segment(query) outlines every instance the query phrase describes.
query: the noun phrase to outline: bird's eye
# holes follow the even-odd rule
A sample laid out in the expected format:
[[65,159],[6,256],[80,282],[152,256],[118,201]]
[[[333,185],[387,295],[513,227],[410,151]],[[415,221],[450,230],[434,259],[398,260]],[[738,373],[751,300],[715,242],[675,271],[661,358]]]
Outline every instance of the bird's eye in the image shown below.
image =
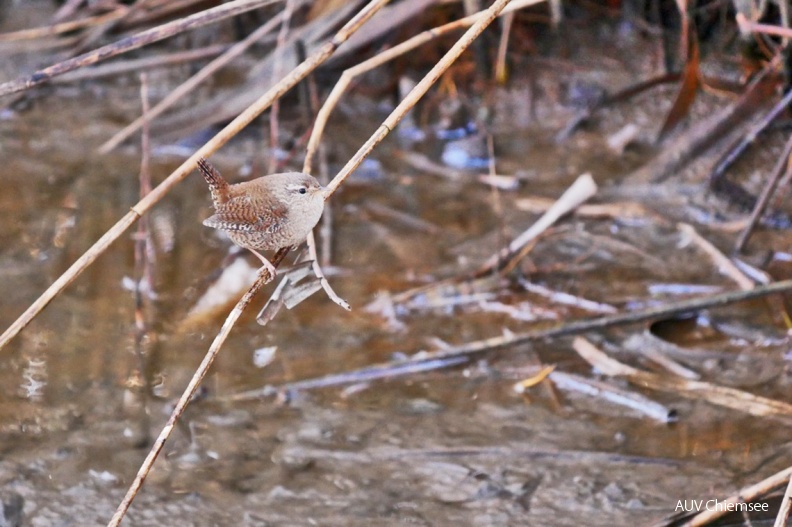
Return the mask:
[[300,187],[299,189],[299,193],[302,194],[306,194],[307,190],[305,187]]

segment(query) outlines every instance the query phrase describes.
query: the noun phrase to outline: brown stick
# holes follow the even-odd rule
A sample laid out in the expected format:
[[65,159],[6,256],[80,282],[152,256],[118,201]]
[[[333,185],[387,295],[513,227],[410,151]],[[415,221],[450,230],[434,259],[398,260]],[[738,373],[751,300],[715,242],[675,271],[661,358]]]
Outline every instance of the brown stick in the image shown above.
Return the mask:
[[510,0],[496,0],[482,15],[463,35],[441,59],[407,95],[359,150],[346,164],[330,183],[327,187],[331,195],[343,182],[362,162],[368,155],[395,127],[405,115],[474,40],[481,34],[506,6]]
[[[740,489],[737,493],[726,498],[718,501],[718,507],[714,507],[697,514],[681,525],[681,527],[702,527],[725,515],[729,512],[729,505],[734,506],[744,502],[750,502],[767,493],[783,485],[789,480],[792,473],[792,466],[772,475],[757,483]],[[667,521],[655,524],[655,526],[664,525],[668,525]]]
[[[255,282],[237,303],[227,318],[185,390],[175,406],[166,424],[155,441],[123,499],[110,521],[107,527],[117,527],[120,523],[143,484],[155,461],[165,444],[177,422],[185,410],[201,382],[206,375],[212,363],[218,354],[231,329],[255,295],[271,278],[267,267],[262,267],[259,271]],[[278,265],[287,252],[281,249],[273,260],[273,265]]]
[[241,41],[237,43],[221,55],[213,60],[194,75],[171,91],[168,95],[154,106],[148,114],[142,115],[115,134],[98,148],[99,154],[107,154],[138,130],[143,124],[148,123],[161,114],[197,86],[223,67],[243,53],[251,46],[273,30],[282,19],[282,13],[272,18]]
[[34,39],[43,37],[56,35],[77,30],[89,26],[97,25],[122,18],[128,12],[128,8],[124,7],[120,7],[115,10],[104,14],[72,21],[57,23],[49,26],[27,29],[5,33],[0,33],[0,42],[7,42],[30,39]]
[[781,178],[792,170],[792,165],[790,165],[790,155],[792,155],[792,137],[790,137],[785,145],[783,152],[777,161],[770,178],[765,185],[753,209],[748,223],[736,241],[734,250],[738,253],[742,251],[761,216],[764,212],[770,199],[774,193]]
[[78,56],[53,65],[38,71],[31,75],[0,84],[0,97],[25,90],[48,81],[53,77],[118,55],[167,38],[182,32],[199,27],[255,9],[274,2],[276,0],[235,0],[230,2],[172,22],[158,26]]
[[739,27],[742,32],[762,33],[775,36],[779,36],[787,39],[792,38],[792,29],[768,24],[758,23],[747,19],[743,14],[738,12],[735,17]]
[[333,38],[295,68],[275,86],[271,88],[256,101],[185,161],[149,194],[141,200],[56,280],[0,337],[0,350],[16,336],[45,306],[99,257],[130,226],[187,176],[195,167],[199,158],[208,157],[271,105],[272,101],[280,97],[322,63],[346,40],[381,7],[386,4],[388,0],[372,0],[359,13],[339,30]]
[[644,310],[620,313],[608,316],[571,321],[545,328],[518,334],[511,334],[468,343],[446,350],[424,354],[395,364],[415,363],[452,357],[477,354],[497,348],[510,347],[531,341],[579,334],[588,331],[599,330],[614,326],[649,321],[682,313],[720,306],[728,304],[792,290],[792,279],[755,287],[755,289],[734,291],[686,300],[667,305],[650,308]]
[[[496,0],[489,8],[478,15],[472,15],[475,22],[440,60],[407,95],[366,142],[327,186],[330,191],[326,200],[360,164],[368,155],[395,127],[405,115],[462,53],[499,14],[511,0]],[[308,238],[308,243],[314,263],[313,268],[325,291],[332,300],[345,309],[350,309],[348,303],[339,297],[332,289],[324,276],[316,259],[316,250],[315,239],[312,232]],[[309,144],[303,171],[308,173],[314,152]],[[319,131],[311,135],[318,138],[321,133],[320,125],[316,124]],[[320,110],[320,115],[328,105],[327,104]]]
[[774,527],[783,527],[787,524],[787,520],[789,516],[792,505],[792,478],[790,478],[780,507],[774,523]]
[[51,83],[70,83],[109,76],[114,76],[132,72],[170,66],[215,57],[228,49],[228,45],[220,44],[192,50],[160,54],[154,57],[116,61],[101,66],[86,68],[74,71],[52,79]]
[[[353,79],[358,76],[402,55],[435,38],[456,30],[471,26],[487,14],[485,10],[456,21],[423,32],[394,47],[344,71],[341,77],[336,84],[319,111],[308,143],[303,172],[312,173],[312,162],[322,136],[330,114]],[[513,2],[501,12],[512,12],[533,5],[544,2],[546,0],[513,0]]]
[[[792,290],[792,279],[767,285],[763,285],[747,291],[735,291],[692,299],[639,311],[620,313],[608,316],[570,321],[545,328],[518,334],[507,334],[467,343],[433,352],[422,353],[407,359],[378,364],[352,371],[316,379],[310,379],[287,384],[281,387],[292,389],[308,389],[324,387],[353,382],[361,382],[453,366],[464,362],[473,356],[506,348],[515,349],[517,345],[532,341],[580,334],[588,331],[604,329],[610,327],[647,321],[701,309],[714,307]],[[273,388],[268,388],[253,390],[231,397],[232,400],[244,400],[265,397],[273,394]]]

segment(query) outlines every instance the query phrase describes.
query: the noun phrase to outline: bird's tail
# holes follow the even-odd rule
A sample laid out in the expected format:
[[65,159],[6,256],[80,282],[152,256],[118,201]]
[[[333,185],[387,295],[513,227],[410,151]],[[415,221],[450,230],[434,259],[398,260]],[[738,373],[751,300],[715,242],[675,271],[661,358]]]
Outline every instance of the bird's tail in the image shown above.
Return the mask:
[[216,206],[227,201],[228,191],[229,184],[222,176],[218,170],[214,167],[204,158],[199,158],[198,163],[198,167],[208,185],[209,185],[213,202]]

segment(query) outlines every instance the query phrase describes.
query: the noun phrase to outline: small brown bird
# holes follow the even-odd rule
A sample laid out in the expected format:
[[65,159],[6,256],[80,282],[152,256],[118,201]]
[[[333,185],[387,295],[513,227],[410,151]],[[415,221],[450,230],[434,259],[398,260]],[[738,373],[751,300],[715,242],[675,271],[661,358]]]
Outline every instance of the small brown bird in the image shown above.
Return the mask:
[[215,214],[203,221],[204,225],[225,231],[234,243],[255,253],[274,278],[276,271],[271,262],[258,251],[274,250],[302,244],[321,217],[328,192],[315,178],[307,174],[298,172],[282,173],[260,177],[254,180],[230,185],[213,166],[201,157],[198,162],[198,166],[210,188]]

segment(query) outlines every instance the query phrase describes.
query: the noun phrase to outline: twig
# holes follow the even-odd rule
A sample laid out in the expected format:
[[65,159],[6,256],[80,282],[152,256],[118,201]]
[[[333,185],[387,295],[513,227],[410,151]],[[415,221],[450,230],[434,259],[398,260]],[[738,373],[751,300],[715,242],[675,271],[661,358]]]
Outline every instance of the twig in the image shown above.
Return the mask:
[[790,162],[790,155],[792,155],[792,135],[786,143],[784,148],[773,169],[771,176],[765,185],[753,209],[748,223],[738,238],[735,244],[734,252],[742,252],[743,249],[777,187],[778,183],[783,176],[788,177],[787,174],[792,173],[792,165]]
[[158,26],[78,56],[53,65],[38,71],[33,74],[0,84],[0,97],[13,93],[25,90],[43,83],[58,75],[92,64],[170,37],[184,31],[196,28],[258,8],[276,1],[277,0],[235,0],[230,2],[172,22]]
[[140,116],[113,136],[99,147],[98,152],[102,154],[107,154],[138,130],[144,123],[148,123],[161,114],[194,88],[248,49],[253,44],[272,31],[283,18],[283,13],[279,13],[241,41],[237,43],[220,56],[216,58],[187,80],[175,88],[162,100],[154,106],[149,114]]
[[513,24],[514,18],[514,12],[510,11],[509,13],[504,14],[502,22],[502,31],[498,48],[494,77],[496,82],[504,85],[508,76],[506,60],[507,55],[509,38]]
[[230,123],[186,160],[148,195],[140,201],[73,264],[0,336],[0,350],[18,334],[55,296],[75,279],[103,253],[122,233],[188,175],[195,167],[199,158],[208,157],[265,110],[275,99],[280,97],[321,64],[346,40],[381,7],[385,4],[388,0],[372,0],[361,11],[341,28],[332,39],[324,44],[313,54],[295,68],[276,85],[271,88]]
[[790,508],[792,508],[792,476],[785,491],[779,510],[774,523],[774,527],[785,527],[790,513]]
[[[332,201],[326,203],[319,227],[319,236],[321,244],[321,256],[320,265],[325,267],[330,266],[332,261],[333,237],[334,209]],[[319,92],[314,74],[307,78],[305,99],[307,100],[307,108],[309,109],[310,121],[315,123],[315,118],[320,107],[319,100]],[[327,149],[324,143],[320,143],[318,149],[318,174],[313,173],[324,187],[330,180],[329,167]],[[309,156],[305,156],[305,166],[310,166]]]
[[[532,341],[579,334],[589,331],[603,329],[614,326],[642,322],[702,309],[714,307],[792,290],[792,279],[744,291],[736,291],[697,298],[664,306],[610,316],[566,322],[546,328],[518,334],[508,334],[468,343],[434,352],[419,353],[407,359],[375,365],[331,377],[342,377],[347,380],[332,380],[333,384],[345,382],[358,382],[362,379],[368,380],[396,375],[398,371],[411,372],[452,366],[469,360],[471,356],[507,348],[514,349],[520,344]],[[234,396],[235,400],[256,398],[272,395],[272,387],[248,392]],[[311,388],[332,385],[323,383],[315,386],[316,379],[291,384],[287,386],[295,389],[307,386]],[[426,369],[412,370],[414,366],[427,364]],[[368,375],[379,375],[374,378]],[[378,372],[386,372],[380,376]],[[435,364],[431,368],[428,364]]]
[[312,230],[307,239],[307,243],[309,250],[309,257],[312,262],[312,268],[316,277],[318,278],[323,289],[330,299],[335,303],[346,310],[351,310],[351,306],[343,299],[336,294],[330,285],[323,272],[318,260],[315,238]]
[[[145,373],[145,353],[143,348],[148,329],[143,298],[145,285],[147,296],[153,292],[153,285],[150,254],[152,248],[148,219],[144,216],[139,223],[134,243],[134,294],[135,314],[134,351],[137,364],[128,381],[127,386],[137,405],[138,411],[138,426],[135,443],[139,445],[148,445],[150,441],[149,428],[149,413],[147,407],[148,379]],[[141,198],[151,191],[150,155],[148,127],[144,127],[141,141],[142,145],[141,164],[139,177],[140,183],[139,193]],[[140,73],[140,90],[142,113],[145,114],[149,108],[147,74]]]
[[693,226],[680,222],[677,226],[678,230],[686,236],[709,256],[716,265],[719,271],[733,280],[741,289],[745,290],[752,289],[756,284],[749,278],[725,255],[710,242],[700,235]]
[[644,371],[622,363],[610,357],[584,338],[576,337],[572,345],[573,349],[593,367],[609,376],[623,377],[632,384],[645,388],[667,392],[691,399],[701,399],[713,404],[761,417],[773,417],[785,419],[789,423],[788,417],[792,416],[792,404],[777,400],[755,395],[748,392],[707,382],[686,379]]
[[56,24],[44,27],[26,29],[7,33],[0,33],[0,42],[9,42],[21,40],[32,39],[56,35],[73,31],[86,27],[120,19],[126,14],[129,8],[125,7],[119,7],[114,10],[105,14],[72,21],[56,23]]
[[[273,64],[271,73],[270,84],[275,84],[280,76],[283,63],[284,48],[289,31],[289,27],[291,19],[295,6],[295,0],[285,0],[285,5],[281,18],[281,26],[276,41],[276,47],[273,53]],[[280,105],[278,100],[274,101],[269,113],[270,139],[270,155],[268,171],[270,174],[277,170],[279,160],[277,154],[279,143],[279,111]]]
[[[212,363],[218,354],[231,329],[257,292],[271,279],[269,271],[266,267],[262,267],[258,272],[256,280],[235,306],[226,319],[218,334],[215,338],[203,360],[176,404],[168,420],[155,441],[123,499],[110,521],[107,527],[117,527],[120,523],[143,484],[155,461],[165,444],[177,422],[185,410],[198,387],[207,373]],[[275,256],[272,263],[275,267],[281,262],[287,251],[282,249]]]
[[474,456],[501,457],[510,463],[517,459],[538,459],[573,462],[578,466],[590,466],[594,463],[616,463],[632,465],[654,465],[675,467],[684,464],[678,460],[664,458],[627,455],[588,450],[584,451],[544,449],[534,449],[512,444],[501,446],[459,446],[449,447],[404,449],[392,446],[367,448],[361,451],[354,450],[307,448],[304,444],[294,447],[283,447],[280,451],[281,455],[295,459],[307,459],[326,460],[331,459],[335,462],[368,463],[378,463],[395,460],[415,460],[438,457],[443,458],[458,458],[462,456]]
[[664,423],[669,423],[677,420],[677,412],[638,393],[628,391],[622,388],[618,388],[606,383],[589,379],[577,375],[555,371],[549,374],[549,378],[559,389],[578,392],[591,397],[595,397],[611,403],[623,406],[636,411],[643,415]]
[[[792,102],[792,89],[790,89],[768,112],[764,114],[760,120],[753,125],[744,133],[740,134],[734,144],[730,145],[728,149],[715,165],[709,177],[711,186],[716,186],[718,181],[732,164],[741,156],[756,139],[760,133],[764,131]],[[769,71],[772,63],[764,70]]]
[[792,290],[792,279],[768,284],[746,291],[735,291],[696,298],[662,306],[608,316],[572,321],[533,331],[496,337],[468,343],[448,350],[444,350],[409,359],[404,362],[418,362],[451,356],[470,355],[532,341],[578,334],[588,331],[599,330],[614,326],[637,323],[728,304]]
[[113,76],[150,69],[200,60],[216,56],[229,48],[225,43],[192,50],[160,54],[156,56],[112,62],[108,64],[73,71],[52,79],[51,83],[69,83],[109,76]]
[[[702,527],[729,513],[730,509],[734,511],[734,506],[746,502],[751,502],[763,495],[785,484],[789,480],[792,475],[792,466],[774,474],[766,478],[759,482],[740,489],[737,493],[722,499],[718,499],[718,507],[711,507],[693,516],[687,521],[679,526],[681,527]],[[654,527],[669,525],[667,519],[654,524]]]
[[757,33],[761,33],[774,36],[779,36],[787,39],[792,38],[792,30],[788,28],[767,24],[758,23],[747,19],[743,14],[738,12],[735,17],[741,32],[746,33],[750,32]]
[[[738,100],[709,117],[696,124],[666,147],[658,156],[629,176],[628,181],[640,184],[644,184],[663,181],[675,173],[698,153],[705,151],[714,145],[718,139],[744,126],[748,127],[745,121],[756,113],[756,108],[765,106],[773,95],[775,83],[772,79],[771,73],[777,69],[777,61],[771,61],[751,82]],[[742,132],[740,138],[751,135]]]
[[490,258],[482,267],[478,274],[494,269],[499,263],[508,259],[544,232],[560,218],[586,201],[596,193],[598,187],[589,173],[580,176],[534,224],[517,237],[506,247]]
[[[466,48],[470,45],[499,14],[510,0],[496,0],[476,21],[410,92],[405,97],[373,134],[347,163],[327,186],[329,190],[327,198],[334,193],[343,182],[362,162],[377,145],[390,133],[406,114],[440,77],[456,60]],[[333,292],[324,276],[316,259],[315,241],[312,232],[308,241],[314,263],[314,269],[324,288],[329,297],[340,306],[349,309],[349,305]],[[303,172],[307,172],[310,167],[311,151],[306,156]]]
[[[145,281],[148,295],[154,294],[151,264],[153,260],[153,248],[148,217],[142,217],[138,227],[138,238],[136,245],[136,261],[140,259],[143,271],[138,277],[136,292],[140,294],[140,284]],[[152,191],[150,163],[150,131],[148,126],[144,126],[142,130],[141,139],[140,195],[141,200]],[[140,73],[142,114],[146,115],[150,108],[148,89],[148,77],[146,73]]]
[[593,301],[586,298],[559,291],[552,290],[544,286],[532,283],[526,279],[520,278],[519,283],[525,290],[531,293],[542,296],[557,304],[572,306],[576,308],[601,314],[617,313],[617,308],[612,305],[606,303]]
[[[488,11],[482,11],[467,17],[421,33],[394,47],[344,71],[317,115],[316,121],[308,143],[305,163],[303,171],[311,174],[311,164],[318,147],[330,114],[353,79],[358,76],[402,55],[435,38],[455,30],[472,25],[486,16]],[[545,2],[547,0],[515,0],[502,11],[511,12],[533,5]],[[350,172],[357,166],[351,167]]]
[[390,379],[400,376],[430,371],[437,369],[452,367],[467,362],[469,358],[463,357],[426,361],[419,364],[382,364],[347,372],[332,374],[317,378],[293,382],[275,386],[269,386],[262,389],[244,392],[221,398],[222,401],[243,401],[276,395],[279,393],[326,388],[372,381],[382,379]]
[[72,54],[83,53],[93,45],[93,43],[101,39],[104,35],[118,27],[123,21],[133,16],[141,10],[148,2],[148,0],[135,0],[121,15],[119,18],[108,20],[90,27],[80,39],[79,43]]

